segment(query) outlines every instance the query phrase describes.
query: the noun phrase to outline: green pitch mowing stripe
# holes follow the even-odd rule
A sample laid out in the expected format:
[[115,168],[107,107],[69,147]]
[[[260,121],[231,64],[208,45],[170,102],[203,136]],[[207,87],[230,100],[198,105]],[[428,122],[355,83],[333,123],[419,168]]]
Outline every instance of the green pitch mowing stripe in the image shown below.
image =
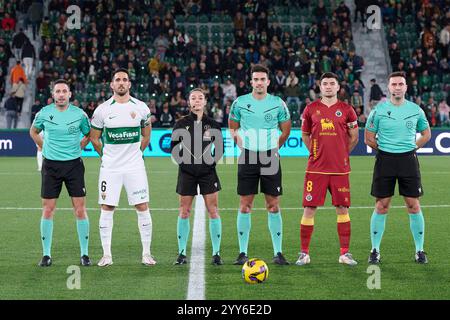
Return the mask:
[[[448,207],[425,207],[423,211],[425,218],[425,247],[430,263],[424,266],[413,263],[414,247],[407,214],[404,208],[394,208],[390,211],[382,244],[381,289],[368,290],[367,260],[370,248],[369,224],[374,200],[369,194],[374,159],[370,157],[352,157],[351,192],[354,209],[350,209],[352,224],[351,252],[359,263],[354,269],[338,264],[339,249],[335,214],[332,209],[318,211],[315,230],[311,243],[311,264],[302,268],[294,265],[283,267],[275,266],[270,262],[273,254],[265,209],[253,212],[248,256],[261,258],[267,262],[270,270],[268,280],[260,285],[246,285],[241,278],[240,267],[231,265],[238,254],[238,244],[236,232],[236,218],[239,199],[236,193],[237,165],[218,165],[218,171],[223,189],[218,197],[223,229],[221,252],[225,265],[216,267],[209,264],[211,243],[206,229],[205,257],[206,299],[435,299],[450,299],[447,282],[450,277],[449,258]],[[146,159],[150,188],[150,206],[164,210],[152,210],[153,226],[152,254],[159,263],[152,268],[140,265],[141,249],[136,214],[133,208],[128,206],[125,192],[122,193],[120,209],[130,208],[129,212],[118,210],[115,214],[112,249],[115,264],[105,269],[94,266],[81,269],[81,290],[69,290],[67,266],[79,264],[79,249],[74,216],[68,209],[56,211],[53,250],[54,266],[40,269],[37,264],[42,255],[39,232],[40,210],[1,209],[0,230],[0,299],[185,299],[187,294],[189,267],[172,265],[177,255],[176,225],[178,198],[175,192],[177,169],[167,157]],[[0,158],[0,177],[3,187],[0,196],[0,208],[40,208],[40,175],[36,170],[35,158]],[[299,247],[299,225],[301,214],[301,196],[306,158],[282,158],[284,194],[280,202],[284,228],[283,249],[290,263],[296,262]],[[450,178],[449,157],[420,156],[424,190],[423,203],[432,206],[448,206],[450,202],[445,184]],[[99,159],[84,159],[86,167],[87,207],[97,209],[97,186]],[[99,209],[88,210],[91,224],[90,253],[93,262],[97,262],[102,253],[98,229]],[[72,207],[64,189],[58,202],[58,207],[66,208]],[[262,195],[257,195],[254,207],[263,209],[264,203]],[[403,206],[403,200],[396,194],[392,202],[392,206]],[[327,195],[326,207],[331,207],[330,195]],[[188,244],[189,256],[193,248]]]

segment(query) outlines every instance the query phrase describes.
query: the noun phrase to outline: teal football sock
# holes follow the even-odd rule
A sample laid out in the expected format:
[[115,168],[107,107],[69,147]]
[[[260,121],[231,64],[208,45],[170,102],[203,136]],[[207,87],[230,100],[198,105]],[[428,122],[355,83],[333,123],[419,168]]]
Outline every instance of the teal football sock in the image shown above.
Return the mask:
[[387,214],[381,214],[377,213],[374,209],[374,211],[371,218],[371,222],[370,229],[371,235],[372,251],[374,248],[378,252],[380,252],[380,246],[385,227],[386,222]]
[[282,213],[278,212],[273,213],[269,212],[268,215],[268,225],[271,235],[274,253],[274,257],[278,252],[282,252],[282,219],[281,214]]
[[237,222],[237,227],[240,252],[245,252],[243,253],[247,254],[248,248],[249,237],[251,226],[251,214],[249,213],[244,214],[239,211],[238,211]]
[[212,243],[213,255],[217,255],[216,254],[220,255],[220,246],[222,233],[222,229],[221,218],[219,217],[215,219],[210,218],[209,221],[209,225],[211,241]]
[[77,218],[77,229],[80,246],[80,250],[81,256],[85,255],[88,256],[89,233],[89,221],[87,217],[85,218],[87,219],[79,220]]
[[424,232],[425,224],[423,215],[421,211],[417,212],[419,213],[409,214],[410,223],[410,227],[414,240],[416,249],[416,253],[418,251],[423,251],[424,243]]
[[184,219],[179,216],[178,218],[177,229],[178,244],[179,254],[181,254],[187,256],[187,248],[186,250],[187,245],[188,237],[189,239],[190,225],[189,218]]
[[53,231],[53,220],[51,219],[47,219],[41,218],[40,230],[41,232],[41,239],[43,251],[43,255],[46,256],[51,256],[52,235]]

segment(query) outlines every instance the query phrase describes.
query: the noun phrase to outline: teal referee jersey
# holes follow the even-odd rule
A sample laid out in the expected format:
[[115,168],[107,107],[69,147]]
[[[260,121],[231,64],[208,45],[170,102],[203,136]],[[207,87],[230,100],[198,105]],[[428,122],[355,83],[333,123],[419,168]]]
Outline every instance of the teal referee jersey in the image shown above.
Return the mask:
[[89,120],[86,114],[82,109],[70,104],[66,110],[60,111],[53,103],[44,107],[36,116],[32,126],[44,131],[43,155],[45,159],[60,161],[69,161],[80,157],[82,152],[80,144],[80,134],[87,135],[90,130],[90,125]]
[[251,93],[238,97],[233,103],[230,112],[230,119],[241,124],[239,132],[243,142],[243,147],[248,150],[255,151],[264,151],[277,148],[279,135],[279,123],[290,120],[290,116],[289,111],[285,103],[280,97],[269,94],[262,100],[256,100]]
[[378,135],[377,141],[379,149],[386,152],[395,153],[402,153],[411,151],[416,148],[416,132],[421,132],[429,127],[424,111],[415,103],[405,100],[402,105],[396,106],[389,101],[379,103],[371,112],[366,124],[366,129]]

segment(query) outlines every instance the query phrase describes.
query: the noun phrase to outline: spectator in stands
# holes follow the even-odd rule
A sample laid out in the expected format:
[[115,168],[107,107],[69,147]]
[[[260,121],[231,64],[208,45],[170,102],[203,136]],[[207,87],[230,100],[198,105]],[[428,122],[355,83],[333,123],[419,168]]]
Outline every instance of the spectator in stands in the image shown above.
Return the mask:
[[151,126],[155,128],[160,127],[159,119],[160,115],[158,109],[157,110],[156,100],[153,98],[149,100],[148,106],[151,113]]
[[17,128],[18,114],[18,108],[17,104],[16,99],[14,96],[14,93],[11,92],[9,97],[6,101],[4,106],[6,110],[6,123],[7,129],[13,129]]
[[365,114],[367,114],[368,115],[373,107],[377,104],[378,104],[382,97],[383,93],[383,92],[380,87],[376,82],[376,79],[374,78],[370,80],[371,84],[370,93],[369,108],[366,108],[369,110],[365,110]]
[[319,79],[317,79],[309,89],[309,98],[313,101],[320,98],[321,95],[320,90]]
[[441,47],[441,52],[445,54],[448,53],[449,46],[450,40],[450,24],[448,24],[440,31],[439,38],[439,43]]
[[22,55],[21,51],[23,46],[26,41],[29,41],[28,37],[24,33],[22,28],[20,28],[18,33],[14,35],[14,36],[12,40],[12,47],[15,58],[18,60],[20,59]]
[[275,75],[275,80],[273,83],[274,88],[273,89],[274,94],[277,95],[283,93],[286,81],[286,77],[282,70],[281,69],[277,69]]
[[6,31],[14,31],[15,29],[16,21],[9,13],[5,13],[4,17],[1,22],[2,29]]
[[89,118],[90,119],[91,119],[93,115],[96,108],[96,103],[94,101],[90,101],[87,105],[85,109],[84,110]]
[[358,91],[354,91],[351,98],[350,104],[352,105],[354,109],[359,108],[363,109],[363,100]]
[[347,91],[346,91],[344,87],[341,87],[338,93],[338,100],[343,101],[350,101],[350,96]]
[[37,113],[44,107],[41,102],[39,98],[36,98],[35,102],[31,108],[30,123],[32,124]]
[[162,33],[157,36],[153,43],[154,48],[156,51],[156,53],[159,58],[159,60],[164,61],[166,53],[170,46],[170,43],[166,36]]
[[30,22],[32,26],[33,40],[37,39],[36,38],[37,32],[39,31],[43,16],[43,2],[41,1],[33,1],[33,2],[27,11],[27,18],[29,22]]
[[286,102],[288,106],[292,103],[296,105],[296,109],[300,107],[301,102],[300,97],[301,94],[299,84],[299,80],[297,76],[295,75],[294,71],[289,71],[289,75],[286,79],[286,87],[284,93],[286,97]]
[[230,77],[227,77],[225,84],[222,84],[223,100],[223,105],[225,105],[227,99],[233,101],[237,98],[237,94],[236,87],[232,82]]
[[165,128],[169,128],[172,127],[175,121],[175,120],[172,114],[170,113],[169,108],[169,103],[164,101],[161,114],[159,118],[159,120],[161,127]]
[[[219,104],[220,103],[214,102],[212,107],[211,110],[212,117],[215,121],[219,123],[222,128],[223,125],[224,113],[222,109]],[[225,102],[224,105],[226,104]],[[232,101],[234,101],[233,99]]]
[[419,80],[415,79],[411,82],[413,83],[409,86],[408,87],[408,94],[410,98],[414,100],[415,99],[422,94],[421,90],[418,84],[418,81]]
[[313,11],[313,15],[314,15],[318,24],[327,19],[327,16],[328,14],[323,0],[319,0],[319,2],[317,6]]
[[423,109],[427,118],[428,122],[429,122],[430,126],[435,127],[437,124],[437,107],[433,97],[430,97],[425,105]]
[[[355,10],[354,23],[356,23],[358,19],[358,14],[360,15],[361,23],[364,28],[365,22],[366,5],[367,1],[365,0],[355,0]],[[342,4],[345,1],[341,1],[341,6]],[[337,9],[340,9],[340,5],[339,8]],[[340,10],[343,11],[343,9]]]
[[33,71],[33,66],[34,60],[36,57],[35,49],[33,45],[30,40],[26,39],[24,43],[22,49],[22,59],[24,63],[25,67],[25,74],[28,79],[30,79]]
[[21,80],[22,78],[24,83],[28,83],[27,76],[26,78],[25,72],[21,65],[21,61],[17,60],[16,65],[12,68],[11,73],[10,82],[11,80],[11,85],[15,85],[13,84],[19,82],[20,78]]
[[40,28],[39,33],[42,38],[50,38],[52,34],[52,27],[51,25],[48,17],[44,17],[43,21]]
[[361,107],[357,107],[355,111],[357,116],[357,119],[358,127],[365,127],[366,121],[367,121],[366,117],[362,111],[362,109]]
[[432,79],[429,74],[428,71],[429,70],[424,69],[419,79],[419,84],[422,91],[423,92],[430,92],[432,88]]
[[439,122],[441,126],[446,126],[450,125],[449,116],[450,118],[450,108],[449,106],[443,98],[438,105],[439,118]]
[[18,82],[13,84],[12,88],[11,89],[11,94],[15,95],[16,100],[17,108],[19,115],[20,116],[26,91],[27,86],[24,82],[24,78],[20,78]]
[[245,28],[245,19],[242,13],[243,12],[237,11],[233,21],[234,29],[236,31],[240,30],[244,30]]

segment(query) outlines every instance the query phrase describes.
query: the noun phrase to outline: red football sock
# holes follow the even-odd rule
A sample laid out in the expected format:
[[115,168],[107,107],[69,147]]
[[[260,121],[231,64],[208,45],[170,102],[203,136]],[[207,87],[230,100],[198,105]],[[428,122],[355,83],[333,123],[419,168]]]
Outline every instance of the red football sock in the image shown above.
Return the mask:
[[314,225],[307,225],[301,224],[300,229],[301,250],[301,252],[303,252],[309,254],[309,247],[312,234],[314,229]]
[[348,252],[349,251],[349,247],[351,234],[351,223],[352,222],[349,221],[345,222],[337,223],[337,229],[339,237],[340,245],[340,254],[342,255]]

